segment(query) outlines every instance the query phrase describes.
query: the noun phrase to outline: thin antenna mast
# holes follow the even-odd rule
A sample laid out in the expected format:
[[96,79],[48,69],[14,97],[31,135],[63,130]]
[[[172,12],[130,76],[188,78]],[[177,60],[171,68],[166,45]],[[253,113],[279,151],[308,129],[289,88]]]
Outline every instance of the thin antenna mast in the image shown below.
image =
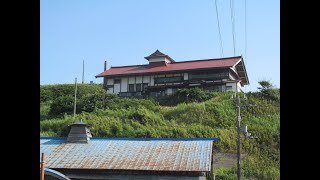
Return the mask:
[[82,84],[84,84],[84,59],[83,61],[83,65],[82,78]]
[[74,119],[75,121],[76,109],[76,100],[77,86],[77,78],[75,78],[75,94],[74,98],[75,96],[74,105]]

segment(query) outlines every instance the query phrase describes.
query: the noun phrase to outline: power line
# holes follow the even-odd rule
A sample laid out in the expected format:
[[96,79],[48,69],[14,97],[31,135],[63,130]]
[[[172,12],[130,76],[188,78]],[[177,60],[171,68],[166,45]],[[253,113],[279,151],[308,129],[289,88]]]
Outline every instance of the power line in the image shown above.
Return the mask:
[[[246,61],[244,63],[245,67],[248,63],[246,62],[248,61],[247,56],[247,7],[246,0],[245,1],[245,56],[244,54]],[[246,91],[246,85],[245,87],[245,93]]]
[[219,34],[220,44],[221,56],[224,57],[223,48],[222,40],[221,31],[220,29],[222,28],[220,28],[219,17],[217,5],[217,0],[215,0],[216,15],[217,16],[218,26],[218,30]]
[[234,16],[234,4],[233,2],[235,1],[231,0],[230,1],[231,16],[232,26],[232,31],[233,41],[233,45],[234,57],[235,55],[235,37],[236,39],[235,35],[235,31]]
[[247,7],[246,2],[246,0],[245,1],[245,57],[247,62],[247,10],[246,5]]

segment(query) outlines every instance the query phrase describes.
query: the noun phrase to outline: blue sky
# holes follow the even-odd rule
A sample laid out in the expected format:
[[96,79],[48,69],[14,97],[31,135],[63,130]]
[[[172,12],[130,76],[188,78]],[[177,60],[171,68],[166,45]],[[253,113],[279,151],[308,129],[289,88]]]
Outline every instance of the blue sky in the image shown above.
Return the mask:
[[[85,60],[85,82],[93,81],[101,84],[102,79],[93,77],[103,71],[104,61],[108,60],[108,67],[115,66],[143,64],[148,63],[144,57],[149,55],[158,49],[177,61],[214,58],[222,57],[220,46],[215,5],[215,0],[40,0],[40,84],[54,84],[73,83],[76,76],[81,83],[82,75],[82,61]],[[236,55],[243,55],[251,85],[245,87],[245,91],[256,91],[260,80],[270,80],[276,87],[280,87],[280,3],[276,0],[267,0],[261,1],[247,0],[247,47],[245,51],[245,0],[234,0],[235,43]],[[234,56],[232,34],[230,1],[222,0],[217,0],[217,4],[221,30],[224,57]]]

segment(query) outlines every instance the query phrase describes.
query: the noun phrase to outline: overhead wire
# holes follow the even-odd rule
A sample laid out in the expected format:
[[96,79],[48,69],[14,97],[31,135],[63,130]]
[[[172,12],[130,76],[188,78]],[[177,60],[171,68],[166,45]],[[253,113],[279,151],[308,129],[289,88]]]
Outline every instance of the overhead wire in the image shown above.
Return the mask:
[[219,19],[219,15],[217,5],[217,0],[215,0],[216,15],[218,24],[218,29],[219,35],[220,45],[221,57],[224,57],[223,48],[222,40],[221,31],[220,23]]
[[232,31],[233,43],[233,47],[234,57],[235,55],[236,50],[235,43],[236,43],[235,40],[236,39],[235,34],[235,30],[234,15],[234,1],[232,0],[230,0],[231,17],[232,27]]
[[[247,5],[246,0],[244,1],[245,3],[245,9],[244,7],[245,11],[245,53],[244,57],[245,55],[245,60],[244,64],[246,67],[248,63],[247,54]],[[246,85],[245,88],[245,93],[247,89],[246,90]]]

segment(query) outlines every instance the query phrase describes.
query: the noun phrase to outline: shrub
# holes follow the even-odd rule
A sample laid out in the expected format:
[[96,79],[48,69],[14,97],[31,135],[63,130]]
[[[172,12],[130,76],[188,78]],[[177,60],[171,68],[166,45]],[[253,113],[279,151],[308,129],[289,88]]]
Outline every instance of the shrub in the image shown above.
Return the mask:
[[206,90],[201,89],[197,87],[193,88],[188,88],[178,89],[176,93],[172,95],[168,96],[154,98],[162,105],[166,105],[169,106],[176,105],[180,103],[200,102],[202,102],[210,99],[216,96],[217,95],[213,92],[210,92]]
[[49,115],[53,116],[57,116],[62,115],[66,113],[69,114],[73,113],[74,109],[74,99],[73,97],[68,95],[69,96],[62,96],[58,97],[52,102],[51,107],[49,113]]
[[[59,84],[55,85],[40,85],[40,102],[52,101],[59,97],[66,96],[74,96],[75,89],[75,85],[73,84]],[[95,93],[100,91],[104,91],[101,84],[77,84],[77,97],[79,98],[85,95]]]

